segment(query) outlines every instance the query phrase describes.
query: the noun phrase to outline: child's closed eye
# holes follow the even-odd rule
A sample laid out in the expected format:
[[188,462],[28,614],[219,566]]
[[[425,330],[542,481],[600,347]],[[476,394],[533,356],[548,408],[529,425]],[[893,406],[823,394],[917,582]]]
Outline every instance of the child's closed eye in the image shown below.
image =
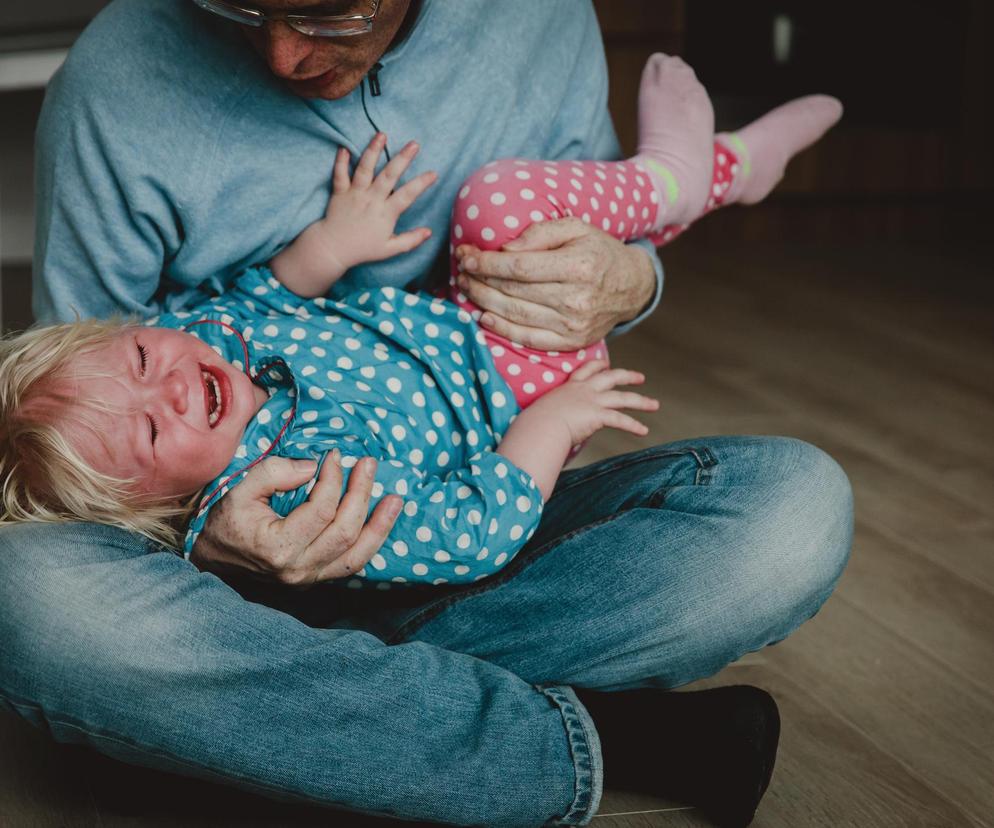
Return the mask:
[[150,438],[153,445],[155,444],[159,431],[158,423],[155,417],[147,413],[146,417],[148,421],[150,429]]

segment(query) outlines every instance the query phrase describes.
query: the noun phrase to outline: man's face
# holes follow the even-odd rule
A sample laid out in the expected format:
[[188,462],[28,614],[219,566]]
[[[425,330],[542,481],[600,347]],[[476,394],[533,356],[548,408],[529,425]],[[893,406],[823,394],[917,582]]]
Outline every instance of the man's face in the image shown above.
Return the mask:
[[[338,99],[347,95],[355,89],[375,63],[382,57],[402,24],[411,0],[382,0],[371,31],[357,36],[331,37],[311,37],[299,33],[282,21],[269,22],[260,28],[244,27],[245,36],[276,76],[284,80],[294,94],[308,98]],[[322,2],[314,0],[259,0],[250,5],[264,12],[288,12],[317,15],[348,14],[366,11],[370,6],[355,0],[337,0]]]
[[111,344],[80,359],[81,376],[92,378],[80,380],[75,393],[106,403],[119,414],[98,415],[96,436],[87,425],[69,423],[66,438],[97,471],[122,479],[138,479],[140,493],[173,500],[194,493],[219,474],[233,458],[248,422],[268,397],[264,390],[254,385],[246,375],[193,335],[170,329],[136,327],[124,329]]

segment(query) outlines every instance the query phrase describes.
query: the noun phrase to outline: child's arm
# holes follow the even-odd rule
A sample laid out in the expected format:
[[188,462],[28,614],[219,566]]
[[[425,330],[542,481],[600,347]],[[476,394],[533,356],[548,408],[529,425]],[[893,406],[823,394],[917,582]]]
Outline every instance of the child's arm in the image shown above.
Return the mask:
[[611,427],[641,436],[648,434],[648,427],[618,410],[622,408],[653,412],[659,408],[659,401],[636,393],[616,390],[617,386],[642,384],[646,379],[641,373],[619,369],[610,369],[604,359],[585,363],[571,375],[569,381],[541,397],[518,415],[495,450],[533,477],[545,500],[549,498],[572,446],[579,445],[603,427]]
[[[403,497],[404,506],[385,543],[363,574],[371,580],[385,581],[400,577],[409,582],[469,583],[493,574],[513,558],[536,531],[543,509],[571,447],[606,425],[644,435],[648,429],[616,409],[656,410],[658,403],[641,395],[615,390],[617,385],[642,383],[645,377],[632,371],[608,370],[606,361],[584,364],[567,383],[542,397],[515,419],[496,451],[484,449],[469,457],[464,466],[426,475],[418,450],[379,460],[369,506],[371,510],[390,494]],[[278,493],[270,500],[273,510],[285,516],[309,498],[311,487],[303,486],[294,491]],[[347,456],[341,458],[342,475],[347,481],[359,460],[353,444],[342,444]],[[319,479],[328,475],[328,462],[337,465],[335,454],[326,453]]]
[[418,144],[410,142],[375,176],[375,168],[386,141],[384,133],[377,133],[364,152],[351,179],[348,168],[349,152],[343,148],[339,149],[334,166],[333,191],[324,218],[308,226],[297,238],[270,261],[271,270],[278,280],[297,295],[306,298],[322,297],[348,269],[362,263],[383,260],[416,248],[431,236],[431,230],[425,226],[395,236],[394,230],[400,215],[438,178],[434,172],[425,172],[395,190],[396,184],[418,152]]

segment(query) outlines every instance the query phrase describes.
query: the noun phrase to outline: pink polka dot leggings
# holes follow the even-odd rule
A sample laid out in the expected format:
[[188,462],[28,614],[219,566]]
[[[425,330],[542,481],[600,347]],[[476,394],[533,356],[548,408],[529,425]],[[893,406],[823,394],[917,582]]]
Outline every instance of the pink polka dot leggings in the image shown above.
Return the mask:
[[[677,237],[688,225],[671,225],[654,234],[661,202],[648,173],[634,162],[566,161],[532,161],[509,159],[490,162],[468,178],[457,196],[449,232],[453,251],[459,244],[471,244],[483,250],[498,250],[534,223],[574,216],[624,241],[648,237],[659,246]],[[524,408],[537,398],[566,381],[573,370],[588,360],[609,358],[604,340],[573,352],[540,351],[522,346],[483,328],[497,367],[514,392],[519,405]],[[740,167],[738,159],[730,149],[716,142],[712,195],[703,213],[721,206]],[[456,258],[452,255],[448,298],[479,319],[481,311],[460,292],[456,283]]]

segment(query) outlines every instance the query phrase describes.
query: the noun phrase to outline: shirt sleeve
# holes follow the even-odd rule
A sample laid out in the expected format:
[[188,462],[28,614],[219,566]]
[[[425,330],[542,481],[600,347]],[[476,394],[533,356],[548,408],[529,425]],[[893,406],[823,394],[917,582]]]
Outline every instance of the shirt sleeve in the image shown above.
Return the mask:
[[322,312],[327,303],[326,297],[304,298],[294,293],[276,278],[267,264],[261,264],[246,269],[236,279],[225,295],[226,299],[239,305],[251,314],[258,314],[263,309],[282,315],[291,316],[301,312]]
[[[577,54],[569,75],[572,81],[552,124],[552,136],[553,158],[612,160],[621,159],[621,149],[608,107],[608,77],[606,57],[599,25],[592,4],[587,0],[577,4],[576,15],[582,18],[582,45]],[[655,274],[655,290],[651,301],[634,319],[617,325],[608,336],[614,336],[628,331],[640,323],[655,311],[661,298],[664,276],[662,265],[655,247],[647,238],[630,242],[645,250],[652,262]]]
[[132,134],[137,119],[120,94],[112,63],[100,60],[86,34],[48,87],[36,134],[36,232],[34,258],[33,309],[39,322],[71,321],[76,315],[105,318],[113,314],[151,315],[159,309],[155,300],[165,262],[177,251],[183,237],[177,209],[153,172],[159,165],[149,144]]
[[[530,475],[499,454],[489,450],[472,455],[466,466],[435,477],[395,460],[380,460],[370,503],[370,513],[384,496],[401,495],[405,505],[384,545],[358,575],[376,581],[400,580],[427,583],[468,583],[493,574],[505,566],[534,534],[543,510],[542,495]],[[274,511],[284,516],[307,499],[314,482],[291,492],[275,494],[271,501]],[[359,457],[348,455],[348,442],[340,447],[345,476],[344,493],[349,475]]]
[[656,248],[649,239],[639,239],[629,243],[645,250],[654,269],[655,284],[653,296],[648,305],[633,319],[615,326],[608,334],[609,338],[628,332],[647,318],[655,311],[661,299],[664,282],[664,270]]

